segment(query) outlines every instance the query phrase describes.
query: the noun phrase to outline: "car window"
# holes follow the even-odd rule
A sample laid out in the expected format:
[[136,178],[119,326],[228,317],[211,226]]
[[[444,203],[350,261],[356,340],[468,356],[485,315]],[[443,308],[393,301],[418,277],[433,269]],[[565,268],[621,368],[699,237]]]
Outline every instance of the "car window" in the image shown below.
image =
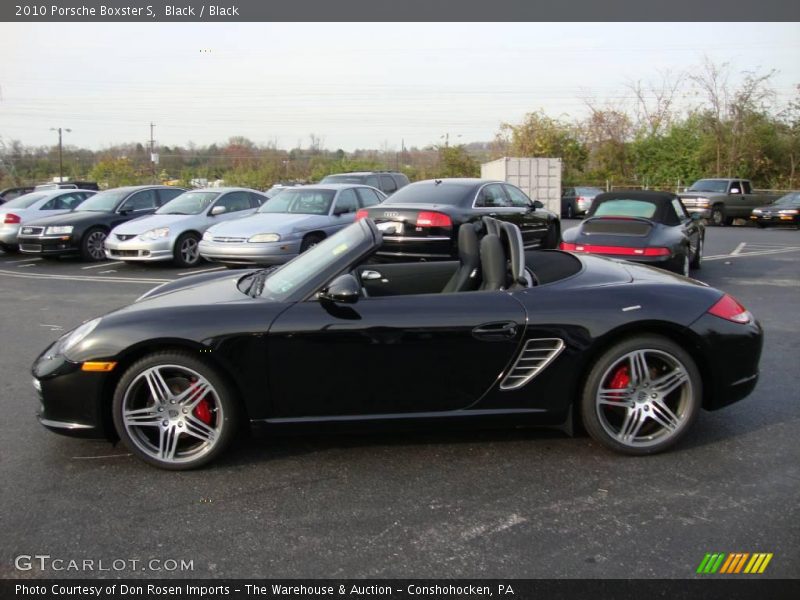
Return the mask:
[[594,216],[626,216],[633,217],[652,218],[656,211],[656,205],[651,202],[641,200],[623,199],[616,199],[604,202],[597,206]]
[[563,196],[567,196],[567,197],[575,195],[574,188],[566,188],[564,191]]
[[41,210],[70,210],[79,204],[84,198],[84,194],[75,193],[73,194],[62,194],[51,199],[41,207]]
[[743,181],[745,180],[741,181],[741,188],[742,193],[747,194],[748,194],[752,193],[750,181]]
[[381,175],[380,177],[381,183],[380,187],[386,194],[390,194],[394,192],[398,189],[397,185],[395,181],[391,176],[387,175]]
[[505,189],[510,199],[513,206],[526,208],[531,206],[531,202],[527,195],[519,189],[511,185],[504,185]]
[[30,193],[16,198],[10,201],[8,201],[2,204],[2,208],[27,208],[36,202],[43,199],[45,196],[44,194]]
[[325,215],[329,214],[335,191],[328,189],[288,188],[279,193],[261,206],[257,212],[262,213],[292,213]]
[[378,177],[374,175],[370,175],[368,176],[367,176],[365,181],[366,185],[367,185],[380,189],[380,185]]
[[236,212],[239,211],[251,209],[249,194],[249,192],[237,191],[235,192],[231,192],[226,194],[215,203],[215,206],[224,206],[226,209],[226,213]]
[[500,184],[491,184],[484,187],[479,194],[475,204],[476,207],[492,208],[497,207],[504,207],[511,206],[510,202],[506,197],[502,187]]
[[371,206],[379,204],[383,199],[378,193],[377,191],[370,188],[358,188],[358,193],[360,197],[361,202],[361,206],[365,208]]
[[334,211],[339,214],[354,212],[358,211],[358,200],[354,189],[345,189],[340,192],[337,198]]
[[171,200],[185,192],[185,190],[178,188],[173,189],[159,189],[158,193],[160,197],[160,205],[164,205]]
[[134,211],[132,212],[155,209],[158,201],[157,194],[155,189],[148,189],[137,192],[126,200],[124,202],[120,208],[120,211]]
[[250,199],[250,208],[259,208],[266,199],[266,197],[259,194],[253,193],[249,193]]
[[681,202],[677,197],[672,200],[672,205],[675,212],[679,219],[679,220],[683,221],[689,218]]

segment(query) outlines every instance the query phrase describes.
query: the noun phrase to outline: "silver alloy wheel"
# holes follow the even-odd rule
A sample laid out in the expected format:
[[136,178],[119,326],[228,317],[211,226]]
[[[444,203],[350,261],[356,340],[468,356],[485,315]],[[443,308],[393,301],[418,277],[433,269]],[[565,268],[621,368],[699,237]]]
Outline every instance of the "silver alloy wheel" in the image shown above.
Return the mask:
[[[212,450],[220,437],[224,421],[223,408],[218,394],[209,381],[188,367],[171,364],[150,367],[138,375],[127,388],[122,403],[122,421],[128,435],[137,448],[154,459],[170,463],[182,463],[195,461]],[[199,411],[202,402],[206,402],[203,411]]]
[[621,444],[631,447],[645,448],[659,444],[678,434],[686,425],[695,391],[686,368],[675,356],[661,350],[651,349],[642,349],[629,352],[617,360],[603,373],[600,386],[595,396],[595,405],[600,424],[607,434]]
[[179,250],[182,259],[187,265],[192,265],[198,261],[199,257],[199,245],[197,239],[191,236],[184,239]]
[[86,245],[89,255],[95,260],[101,260],[106,258],[104,247],[104,242],[107,236],[103,231],[97,230],[90,233],[89,237],[87,238]]

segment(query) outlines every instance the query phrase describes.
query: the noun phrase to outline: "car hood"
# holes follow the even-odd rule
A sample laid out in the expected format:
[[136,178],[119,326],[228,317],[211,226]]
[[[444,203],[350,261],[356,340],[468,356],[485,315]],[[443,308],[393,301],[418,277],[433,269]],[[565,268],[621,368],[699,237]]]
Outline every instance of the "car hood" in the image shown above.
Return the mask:
[[248,236],[258,233],[273,233],[284,234],[301,232],[320,227],[326,227],[335,222],[335,218],[324,215],[294,214],[287,213],[258,213],[253,215],[217,224],[208,229],[213,235],[242,236]]
[[49,217],[38,218],[26,225],[42,226],[63,225],[76,225],[95,222],[107,217],[112,213],[105,212],[79,211],[66,213]]
[[189,228],[193,223],[206,221],[204,215],[188,215],[154,214],[137,218],[122,224],[113,229],[113,233],[127,235],[137,235],[153,229],[166,227],[177,228]]
[[677,195],[681,198],[703,198],[707,197],[711,195],[721,195],[721,192],[701,192],[683,192]]

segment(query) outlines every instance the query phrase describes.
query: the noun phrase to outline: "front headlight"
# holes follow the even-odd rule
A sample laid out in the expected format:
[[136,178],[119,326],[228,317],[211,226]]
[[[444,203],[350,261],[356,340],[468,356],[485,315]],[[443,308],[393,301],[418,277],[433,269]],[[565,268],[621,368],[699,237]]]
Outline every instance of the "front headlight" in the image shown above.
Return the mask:
[[45,233],[47,235],[56,235],[71,234],[73,231],[73,226],[51,226],[46,228]]
[[97,318],[84,323],[62,338],[62,341],[58,344],[57,353],[64,354],[79,343],[95,329],[100,322],[102,318]]
[[755,209],[751,212],[756,215],[759,215],[763,214],[763,211],[759,209]]
[[213,239],[213,234],[209,231],[205,231],[202,237],[203,242],[204,241],[212,241]]
[[709,200],[705,198],[698,198],[696,201],[696,206],[701,207],[708,207],[709,205]]
[[169,228],[158,228],[147,231],[139,235],[139,239],[144,240],[154,240],[165,237],[169,236]]
[[798,214],[798,210],[794,209],[785,209],[779,211],[779,214],[784,215],[796,215]]
[[261,233],[253,236],[248,239],[248,242],[255,243],[261,243],[276,242],[280,241],[281,237],[279,234],[271,233]]

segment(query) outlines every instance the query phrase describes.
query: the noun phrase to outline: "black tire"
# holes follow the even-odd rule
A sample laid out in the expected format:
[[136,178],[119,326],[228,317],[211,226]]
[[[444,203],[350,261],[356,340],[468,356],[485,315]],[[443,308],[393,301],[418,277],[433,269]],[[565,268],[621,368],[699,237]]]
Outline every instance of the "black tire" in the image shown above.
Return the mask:
[[19,249],[17,245],[8,244],[2,243],[0,243],[0,250],[8,254],[17,253]]
[[541,249],[555,249],[559,247],[560,241],[560,229],[557,223],[551,223],[548,227],[548,231],[542,240],[541,245]]
[[700,236],[697,247],[691,261],[690,266],[693,269],[700,269],[702,264],[702,256],[704,248],[704,236]]
[[300,254],[322,241],[326,237],[322,234],[316,233],[312,233],[305,236],[301,244],[300,249]]
[[86,231],[81,239],[80,248],[80,252],[81,258],[85,261],[91,261],[96,262],[106,260],[105,252],[103,248],[104,242],[108,234],[107,231],[99,227],[93,227]]
[[757,227],[757,228],[762,229],[766,228],[766,225],[763,223],[757,222],[755,223]]
[[710,219],[710,223],[715,226],[724,226],[728,224],[728,220],[726,216],[724,207],[720,205],[717,205],[712,208]]
[[689,276],[690,268],[691,261],[690,260],[688,246],[681,254],[677,256],[671,270],[676,273],[683,276],[687,277]]
[[[214,368],[189,352],[179,351],[163,351],[151,354],[134,363],[123,375],[115,390],[112,407],[113,422],[118,435],[129,450],[138,458],[154,466],[169,470],[187,470],[201,467],[219,456],[230,445],[239,423],[239,407],[230,387]],[[155,401],[146,377],[158,368],[168,392],[161,403]],[[196,407],[181,408],[180,392],[189,393],[184,402],[208,403],[212,408],[205,409],[213,420],[205,426],[214,434],[206,434]],[[158,456],[162,444],[169,443],[170,433],[174,437],[173,450],[175,457],[169,460]],[[140,413],[150,411],[133,418],[142,420],[126,424],[122,411],[145,404],[143,408],[132,408]],[[201,383],[210,385],[210,390],[193,397],[189,389]],[[204,442],[198,441],[197,432],[210,437]],[[191,371],[199,377],[193,383],[190,377]],[[179,389],[182,384],[187,384],[187,388]],[[185,447],[179,448],[182,440]]]
[[[661,452],[675,445],[689,430],[699,414],[702,396],[702,381],[699,370],[691,356],[672,340],[656,335],[635,335],[616,344],[604,352],[591,369],[586,380],[580,402],[582,422],[591,437],[609,449],[628,455],[647,455]],[[630,355],[643,356],[646,378],[636,384],[631,377],[625,388],[615,384],[622,368],[630,368]],[[658,382],[666,379],[670,382],[679,380],[681,384],[662,395]],[[621,422],[619,431],[614,433],[615,423]],[[675,426],[671,429],[662,423],[671,423]],[[662,366],[672,370],[658,371]],[[605,400],[600,402],[600,389]],[[618,384],[625,384],[624,377]]]
[[202,258],[199,253],[199,248],[200,236],[191,232],[187,232],[178,237],[173,248],[173,262],[176,266],[183,267],[191,267],[195,266],[201,262]]

